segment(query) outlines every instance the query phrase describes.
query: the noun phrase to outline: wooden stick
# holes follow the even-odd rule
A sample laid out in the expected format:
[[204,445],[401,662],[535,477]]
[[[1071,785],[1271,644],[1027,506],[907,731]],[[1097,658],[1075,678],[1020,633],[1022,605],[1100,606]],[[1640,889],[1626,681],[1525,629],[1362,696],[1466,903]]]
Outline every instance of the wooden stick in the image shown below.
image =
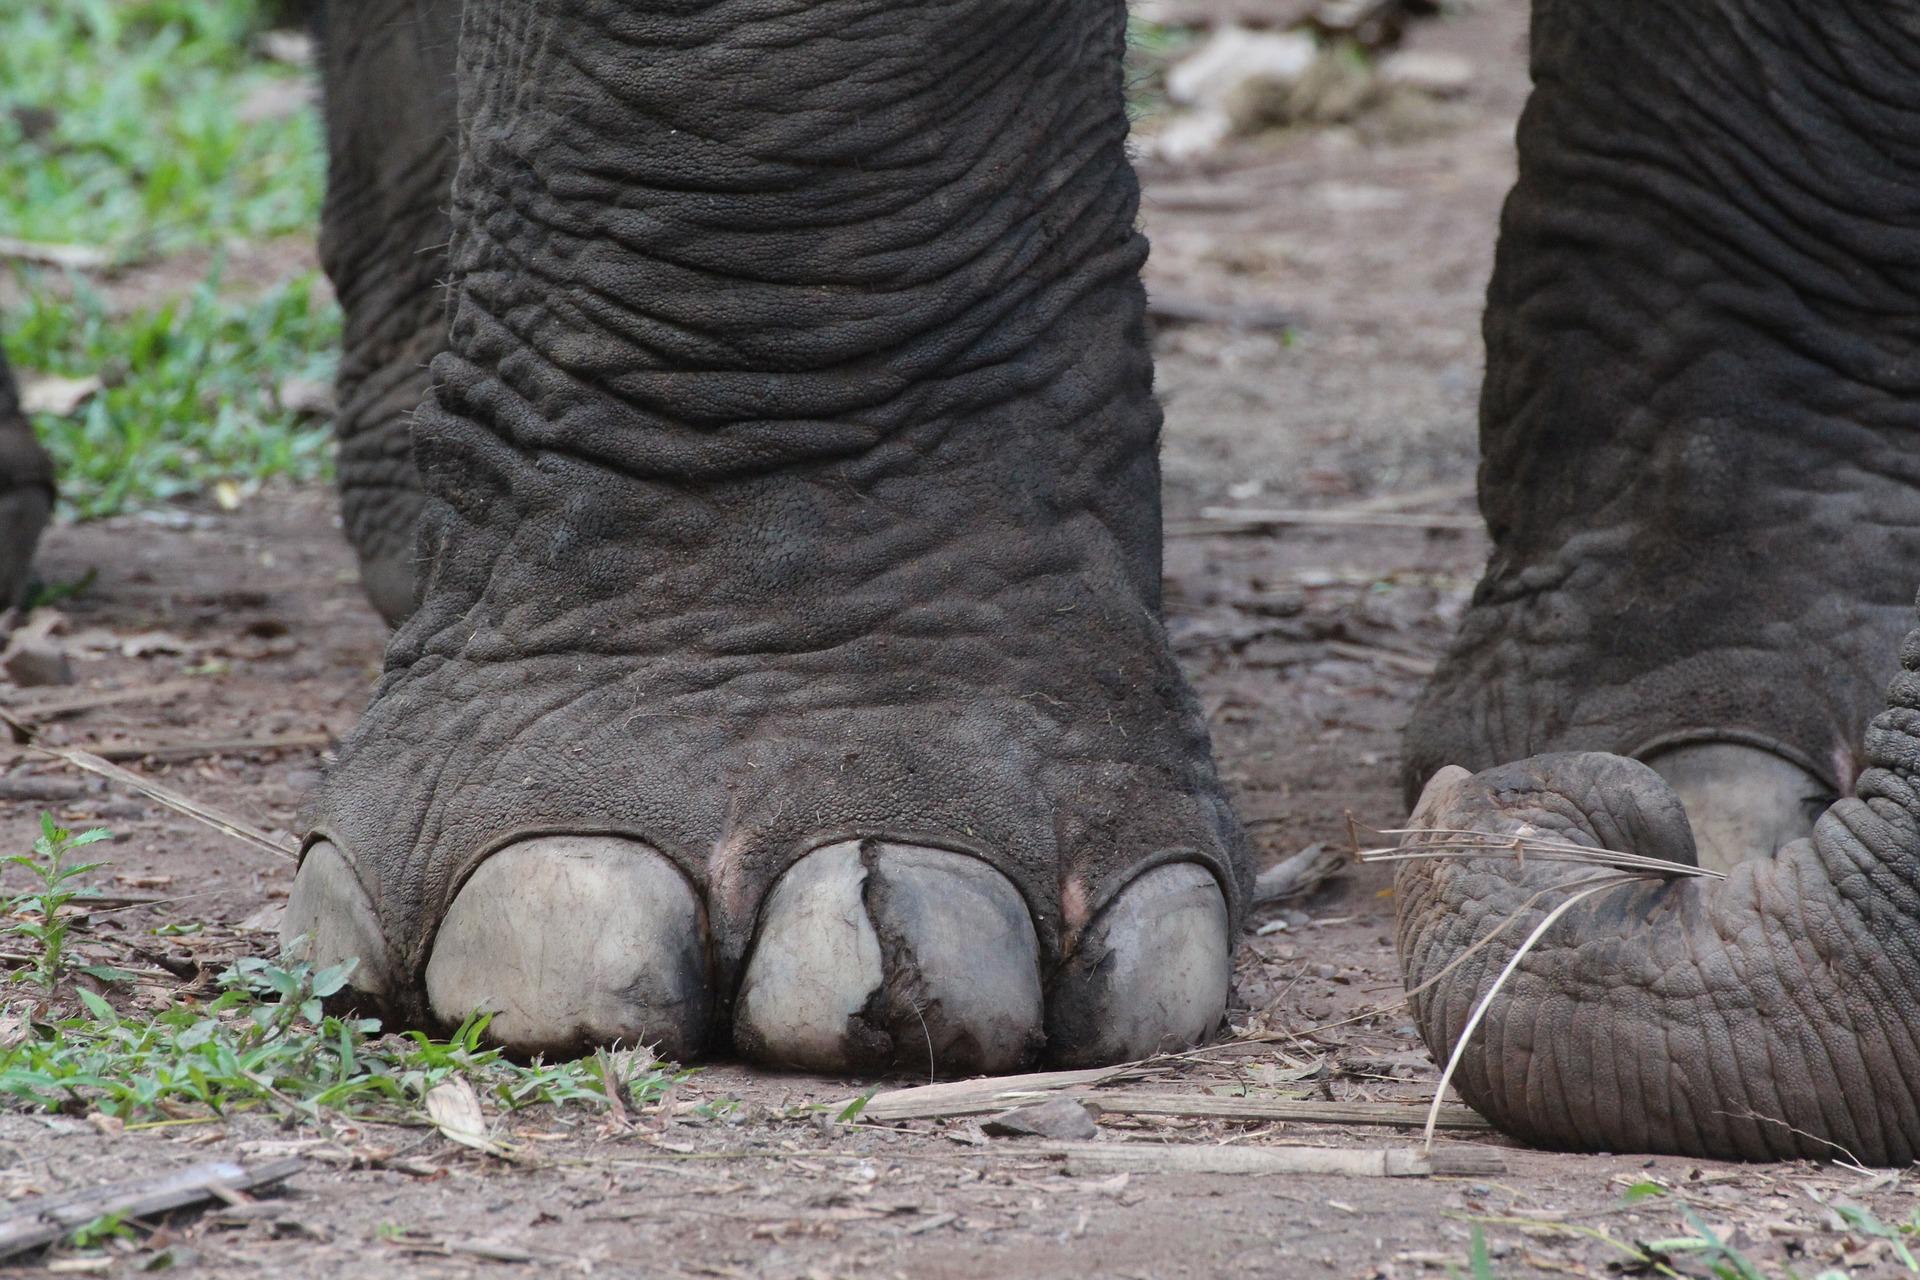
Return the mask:
[[1023,1074],[941,1083],[879,1093],[870,1098],[859,1114],[860,1120],[872,1122],[914,1119],[932,1119],[993,1113],[1057,1090],[1091,1087],[1125,1077],[1136,1077],[1147,1072],[1137,1064],[1103,1068]]
[[1427,1153],[1415,1148],[1258,1147],[1088,1142],[1036,1144],[1039,1151],[1065,1159],[1068,1174],[1093,1174],[1117,1172],[1253,1175],[1304,1174],[1373,1177],[1486,1176],[1505,1172],[1505,1161],[1496,1149],[1470,1146],[1440,1148]]
[[94,1219],[110,1214],[138,1219],[222,1197],[222,1193],[246,1191],[276,1183],[302,1171],[305,1162],[295,1156],[249,1169],[224,1161],[197,1165],[160,1176],[54,1194],[23,1203],[0,1217],[0,1258],[9,1258],[59,1241]]
[[[1155,1095],[1119,1094],[1090,1096],[1081,1100],[1105,1114],[1256,1121],[1285,1121],[1379,1126],[1412,1129],[1424,1127],[1427,1111],[1419,1105],[1379,1102],[1331,1102],[1308,1100],[1244,1098],[1198,1095],[1161,1096]],[[1442,1124],[1448,1129],[1487,1130],[1493,1126],[1481,1116],[1465,1106],[1445,1105],[1441,1108]]]
[[[883,1093],[871,1098],[858,1117],[864,1122],[945,1119],[990,1114],[1051,1093],[1066,1092],[1072,1099],[1106,1114],[1164,1116],[1181,1118],[1370,1125],[1414,1129],[1424,1126],[1427,1112],[1417,1104],[1219,1097],[1210,1095],[1096,1094],[1083,1091],[1122,1074],[1113,1068],[1088,1071],[1042,1073],[939,1084]],[[1464,1106],[1448,1105],[1441,1108],[1442,1124],[1449,1129],[1485,1130],[1491,1127],[1485,1119]]]
[[1419,513],[1338,508],[1320,509],[1207,507],[1201,511],[1201,522],[1229,526],[1238,532],[1243,525],[1255,530],[1292,526],[1369,527],[1381,528],[1482,530],[1485,526],[1483,518],[1477,514]]

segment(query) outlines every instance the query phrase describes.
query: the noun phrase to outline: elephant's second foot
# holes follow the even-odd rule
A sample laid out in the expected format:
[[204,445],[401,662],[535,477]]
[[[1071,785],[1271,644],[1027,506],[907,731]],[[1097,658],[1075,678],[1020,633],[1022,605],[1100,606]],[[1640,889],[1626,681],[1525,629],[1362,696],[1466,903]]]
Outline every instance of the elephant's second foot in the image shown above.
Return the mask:
[[835,1072],[953,1075],[1129,1060],[1206,1040],[1219,1026],[1228,996],[1231,938],[1242,876],[1236,834],[1179,684],[1139,685],[1139,701],[1087,716],[1092,690],[1009,698],[989,689],[969,702],[915,703],[914,683],[949,684],[953,676],[909,675],[888,695],[900,703],[853,711],[842,705],[873,668],[801,680],[728,673],[767,700],[764,711],[716,712],[705,676],[674,689],[657,668],[638,679],[592,658],[503,667],[424,663],[389,683],[328,781],[290,904],[286,933],[316,965],[357,957],[362,1002],[410,1022],[445,1028],[486,1011],[490,1039],[522,1054],[568,1055],[602,1044],[646,1045],[677,1059],[730,1048],[763,1065]]
[[[1915,785],[1914,703],[1920,682],[1899,680],[1868,737],[1870,761],[1856,796],[1834,802],[1805,837],[1729,868],[1723,876],[1620,874],[1597,866],[1514,856],[1418,859],[1401,864],[1396,886],[1399,948],[1416,1024],[1438,1062],[1458,1058],[1454,1087],[1502,1130],[1533,1143],[1562,1149],[1668,1153],[1724,1159],[1848,1158],[1870,1164],[1909,1164],[1920,1145],[1920,1058],[1909,972],[1919,937],[1911,906],[1920,792]],[[1483,770],[1442,769],[1428,782],[1411,825],[1481,833],[1495,846],[1528,834],[1682,864],[1693,863],[1702,823],[1663,776],[1640,762],[1598,753],[1555,753]],[[1739,788],[1759,797],[1762,770],[1750,770]]]
[[[1771,857],[1795,841],[1812,836],[1815,821],[1838,797],[1833,784],[1804,766],[1769,748],[1748,741],[1707,739],[1653,749],[1638,755],[1679,802],[1690,831],[1689,859],[1708,869],[1724,873],[1743,860]],[[1444,770],[1429,781],[1428,790],[1448,772]]]
[[[1887,678],[1898,636],[1900,610],[1825,587],[1810,575],[1781,583],[1756,582],[1753,595],[1762,604],[1799,594],[1808,602],[1785,624],[1750,617],[1757,606],[1689,598],[1687,584],[1663,578],[1639,583],[1602,559],[1541,588],[1504,597],[1490,570],[1452,650],[1425,690],[1407,731],[1405,753],[1409,800],[1444,765],[1476,772],[1538,755],[1597,751],[1641,761],[1661,777],[1685,809],[1701,866],[1722,871],[1745,859],[1769,857],[1812,832],[1815,821],[1836,799],[1851,794],[1864,760],[1860,735],[1872,714],[1870,699]],[[1631,607],[1653,621],[1643,626],[1607,622]],[[1743,610],[1751,625],[1736,628]]]

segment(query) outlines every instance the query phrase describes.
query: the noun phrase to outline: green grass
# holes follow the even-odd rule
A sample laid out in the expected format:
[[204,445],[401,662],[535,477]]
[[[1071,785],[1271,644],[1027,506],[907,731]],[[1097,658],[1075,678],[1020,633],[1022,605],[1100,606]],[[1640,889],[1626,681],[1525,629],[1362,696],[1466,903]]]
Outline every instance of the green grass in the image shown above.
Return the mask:
[[[35,884],[28,892],[0,895],[0,920],[16,922],[6,932],[29,942],[34,949],[14,962],[40,989],[24,1007],[0,1008],[0,1024],[15,1024],[0,1042],[0,1107],[79,1114],[100,1113],[127,1123],[176,1123],[262,1109],[292,1123],[319,1122],[330,1114],[401,1123],[422,1123],[425,1095],[444,1080],[461,1078],[496,1112],[543,1104],[584,1104],[600,1109],[643,1108],[663,1096],[682,1073],[639,1052],[602,1053],[571,1062],[518,1064],[482,1042],[488,1018],[477,1015],[444,1041],[420,1033],[384,1034],[377,1020],[328,1014],[323,1003],[347,985],[353,962],[317,970],[303,963],[243,957],[221,974],[219,994],[203,1001],[182,993],[154,1017],[128,1015],[90,987],[71,987],[61,953],[72,921],[62,910],[92,894],[77,878],[103,864],[74,865],[69,854],[108,835],[100,831],[74,836],[45,817],[34,853],[7,860]],[[90,967],[81,971],[112,982],[133,975]]]
[[311,230],[317,215],[324,176],[324,150],[318,121],[309,109],[243,122],[239,107],[278,82],[296,81],[310,72],[261,60],[253,53],[253,37],[266,26],[265,8],[255,0],[10,0],[0,6],[0,226],[16,239],[90,245],[122,259]]
[[[0,17],[0,235],[98,249],[120,264],[291,234],[313,235],[323,192],[324,150],[318,115],[296,99],[314,72],[265,60],[257,52],[257,37],[270,26],[268,0],[3,0]],[[40,374],[102,378],[106,389],[69,418],[38,414],[34,425],[56,459],[65,516],[86,518],[212,492],[229,500],[267,478],[315,479],[331,469],[325,424],[299,421],[281,409],[274,390],[292,378],[330,380],[341,322],[332,304],[315,305],[307,278],[242,302],[223,296],[218,272],[181,298],[129,312],[114,301],[111,281],[59,280],[46,270],[22,267],[17,275],[27,300],[0,320],[5,351],[23,383]],[[281,108],[243,120],[245,105],[278,92]],[[256,292],[262,281],[225,281]]]
[[71,416],[37,415],[33,425],[56,462],[64,512],[81,519],[274,477],[307,480],[326,476],[331,466],[328,424],[288,413],[279,403],[278,391],[290,379],[330,380],[341,326],[337,307],[314,301],[313,277],[302,277],[244,302],[223,297],[215,275],[188,294],[161,305],[116,316],[100,294],[82,284],[69,295],[43,288],[31,290],[25,307],[9,313],[3,334],[6,353],[23,383],[37,373],[102,378],[107,386]]
[[320,1001],[343,987],[352,964],[315,972],[305,964],[244,960],[221,976],[226,990],[205,1004],[184,999],[151,1018],[123,1016],[101,995],[82,989],[74,1016],[32,1023],[30,1036],[0,1053],[0,1098],[30,1110],[103,1114],[133,1123],[221,1117],[264,1109],[292,1122],[318,1122],[327,1114],[417,1124],[426,1092],[451,1077],[464,1078],[495,1111],[511,1111],[539,1104],[586,1103],[606,1109],[611,1087],[625,1106],[644,1107],[663,1095],[679,1074],[641,1053],[608,1054],[562,1063],[516,1064],[480,1042],[488,1019],[477,1016],[445,1041],[417,1032],[384,1036],[377,1020],[324,1015]]

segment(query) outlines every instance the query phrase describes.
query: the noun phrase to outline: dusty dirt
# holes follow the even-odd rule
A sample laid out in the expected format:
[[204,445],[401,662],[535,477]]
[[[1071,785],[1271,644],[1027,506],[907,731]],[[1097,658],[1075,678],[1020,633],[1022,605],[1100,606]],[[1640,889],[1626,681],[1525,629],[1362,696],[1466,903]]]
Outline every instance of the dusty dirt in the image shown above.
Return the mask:
[[[1683,1235],[1682,1204],[1767,1264],[1879,1274],[1893,1255],[1840,1229],[1816,1197],[1854,1196],[1895,1222],[1909,1211],[1899,1182],[1830,1165],[1739,1167],[1636,1157],[1570,1157],[1515,1149],[1486,1132],[1449,1137],[1499,1147],[1508,1171],[1475,1179],[1068,1173],[1032,1141],[983,1137],[975,1119],[834,1125],[805,1107],[854,1097],[861,1081],[757,1075],[723,1063],[697,1073],[662,1107],[624,1126],[583,1111],[524,1113],[501,1122],[524,1156],[507,1164],[419,1131],[369,1125],[289,1130],[257,1117],[107,1136],[81,1118],[0,1115],[0,1197],[14,1198],[206,1160],[305,1153],[312,1163],[264,1207],[181,1216],[104,1265],[129,1274],[166,1245],[198,1274],[301,1276],[521,1272],[701,1276],[1417,1276],[1463,1267],[1473,1222],[1483,1226],[1499,1274],[1603,1275],[1627,1256],[1609,1243]],[[1471,514],[1479,309],[1524,81],[1520,0],[1490,0],[1462,18],[1420,28],[1415,42],[1467,53],[1480,71],[1463,113],[1439,135],[1390,146],[1335,129],[1247,144],[1196,167],[1146,166],[1153,287],[1160,295],[1283,308],[1299,320],[1293,335],[1214,324],[1166,325],[1159,338],[1160,388],[1167,406],[1167,596],[1171,630],[1211,718],[1219,756],[1264,861],[1348,836],[1347,816],[1380,827],[1397,820],[1396,735],[1471,586],[1485,547],[1473,529],[1243,528],[1214,509],[1335,508],[1388,498],[1396,511]],[[48,720],[50,741],[125,748],[345,732],[376,673],[384,630],[359,596],[328,493],[273,491],[234,513],[194,510],[57,528],[46,541],[41,574],[53,583],[98,576],[62,609],[81,691],[172,690]],[[1390,880],[1354,867],[1310,899],[1263,911],[1237,960],[1236,1042],[1115,1090],[1406,1102],[1430,1096],[1437,1073],[1395,1002]],[[147,1003],[223,952],[271,949],[270,914],[291,883],[291,866],[62,766],[15,758],[0,776],[0,847],[24,850],[44,809],[73,827],[110,826],[111,891],[165,900],[96,916],[88,937],[142,948]],[[292,832],[321,747],[147,755],[131,767],[278,831]],[[1416,1139],[1392,1129],[1106,1116],[1103,1143],[1404,1146]],[[203,940],[152,937],[167,920],[215,922]],[[1623,1205],[1624,1184],[1664,1179],[1670,1195]],[[15,707],[77,690],[0,691]],[[740,1101],[731,1119],[705,1119],[695,1103]]]

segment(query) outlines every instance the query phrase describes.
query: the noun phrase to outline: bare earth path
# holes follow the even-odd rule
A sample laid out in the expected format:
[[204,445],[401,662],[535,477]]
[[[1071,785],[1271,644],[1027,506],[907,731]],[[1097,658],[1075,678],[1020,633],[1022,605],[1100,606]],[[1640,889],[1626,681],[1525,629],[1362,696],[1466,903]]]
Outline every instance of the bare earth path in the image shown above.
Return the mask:
[[[1499,1150],[1506,1172],[1461,1179],[1219,1175],[1068,1164],[1033,1141],[983,1137],[977,1118],[834,1125],[831,1107],[865,1088],[847,1080],[755,1075],[724,1064],[693,1074],[662,1106],[622,1123],[581,1110],[521,1113],[501,1123],[523,1157],[512,1164],[452,1145],[430,1130],[371,1126],[287,1130],[262,1117],[111,1134],[83,1118],[0,1114],[0,1201],[209,1160],[307,1155],[308,1169],[262,1205],[180,1217],[103,1266],[130,1275],[164,1245],[197,1275],[534,1274],[729,1276],[1415,1276],[1465,1268],[1472,1218],[1482,1223],[1497,1275],[1605,1275],[1627,1255],[1597,1237],[1642,1242],[1687,1235],[1683,1205],[1774,1274],[1891,1274],[1891,1249],[1842,1228],[1821,1199],[1852,1196],[1892,1223],[1911,1212],[1903,1183],[1834,1166],[1733,1166]],[[1462,117],[1432,137],[1386,146],[1339,129],[1248,144],[1189,169],[1147,164],[1152,287],[1162,297],[1285,308],[1300,324],[1293,337],[1220,325],[1167,324],[1160,335],[1160,388],[1168,405],[1169,622],[1212,719],[1218,751],[1265,860],[1323,841],[1345,848],[1349,811],[1363,824],[1395,824],[1397,732],[1474,579],[1485,546],[1479,532],[1446,526],[1471,513],[1479,307],[1523,84],[1524,3],[1490,0],[1461,19],[1421,28],[1419,42],[1467,54],[1479,70]],[[53,719],[49,740],[96,748],[335,736],[351,725],[377,666],[384,632],[357,592],[327,493],[277,491],[238,510],[58,528],[46,542],[43,577],[97,580],[62,608],[78,687],[0,694],[0,702],[162,686],[160,694]],[[1394,1002],[1393,905],[1385,875],[1351,868],[1313,898],[1265,911],[1237,960],[1236,1045],[1080,1096],[1409,1101],[1429,1097],[1437,1074]],[[267,953],[292,867],[62,766],[14,757],[0,771],[0,848],[25,849],[44,809],[72,827],[110,826],[111,891],[168,900],[96,917],[82,936],[139,941],[150,969],[136,1000],[159,1001],[170,979],[235,952]],[[272,829],[292,832],[321,747],[150,753],[130,766]],[[1406,1147],[1418,1136],[1381,1128],[1127,1115],[1103,1115],[1101,1145]],[[1439,514],[1438,527],[1268,526],[1223,519],[1219,510],[1365,509]],[[155,938],[166,920],[211,922],[198,937]],[[1669,1193],[1625,1205],[1626,1185],[1661,1180]],[[1673,1272],[1705,1275],[1708,1258],[1672,1253]],[[721,1120],[698,1107],[725,1098],[741,1104]],[[1470,1130],[1447,1141],[1503,1144]]]

